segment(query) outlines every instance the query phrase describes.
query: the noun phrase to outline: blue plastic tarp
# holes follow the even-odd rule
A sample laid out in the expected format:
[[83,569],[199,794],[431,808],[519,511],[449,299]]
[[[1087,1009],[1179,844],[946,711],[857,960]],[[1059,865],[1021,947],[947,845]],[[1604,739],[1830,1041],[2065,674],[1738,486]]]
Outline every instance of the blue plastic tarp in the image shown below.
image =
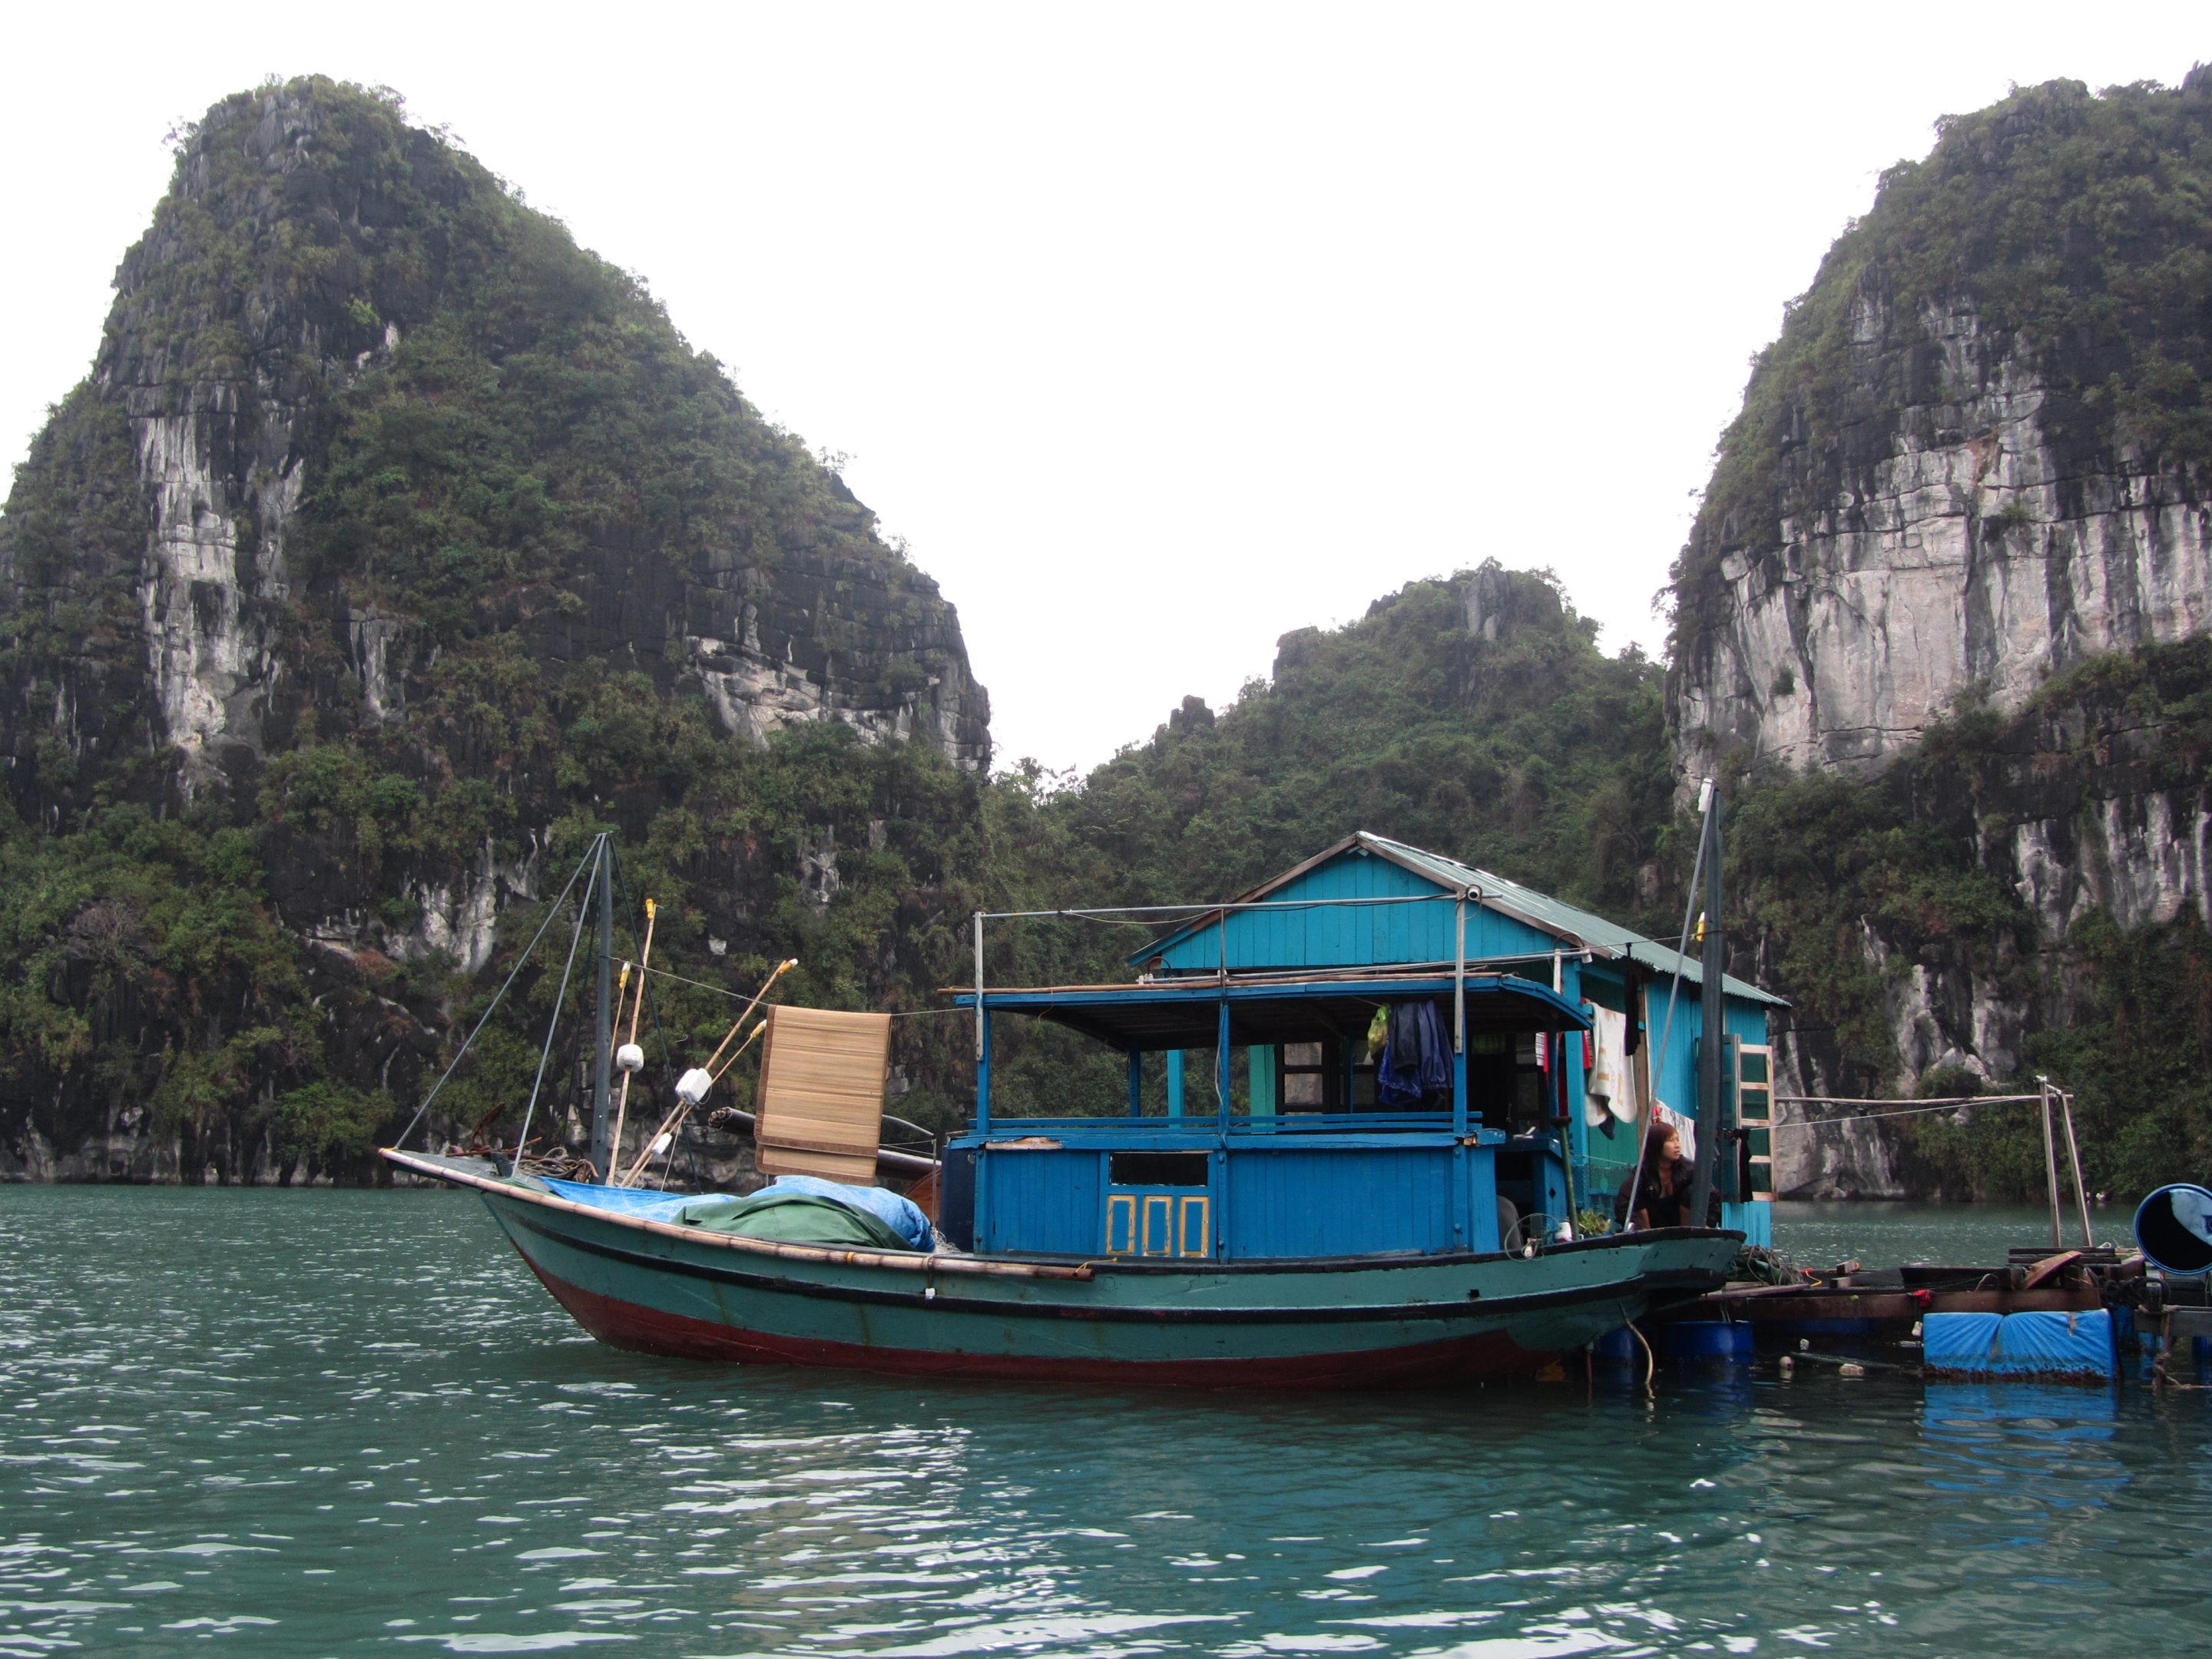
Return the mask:
[[1923,1358],[1926,1368],[1936,1370],[1974,1374],[1985,1373],[2002,1316],[1993,1313],[1932,1313],[1923,1321]]
[[1923,1363],[1932,1370],[1989,1376],[2070,1376],[2106,1380],[2118,1375],[2116,1335],[2111,1314],[2104,1309],[2081,1312],[1967,1313],[1932,1314],[1923,1322]]
[[680,1210],[705,1195],[665,1193],[639,1188],[629,1188],[548,1178],[544,1182],[557,1197],[601,1209],[653,1220],[675,1221]]

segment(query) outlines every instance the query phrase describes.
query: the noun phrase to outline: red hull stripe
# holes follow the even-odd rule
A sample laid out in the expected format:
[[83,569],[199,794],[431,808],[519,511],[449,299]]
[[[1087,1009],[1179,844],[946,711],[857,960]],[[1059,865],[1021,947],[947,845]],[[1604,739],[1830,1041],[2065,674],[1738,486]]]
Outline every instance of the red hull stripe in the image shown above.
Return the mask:
[[1554,1352],[1525,1349],[1505,1333],[1495,1331],[1389,1351],[1264,1358],[1139,1362],[954,1353],[884,1348],[775,1334],[671,1314],[586,1290],[529,1265],[562,1306],[598,1340],[623,1350],[686,1358],[840,1368],[920,1376],[1229,1388],[1345,1388],[1433,1385],[1530,1376],[1558,1357]]

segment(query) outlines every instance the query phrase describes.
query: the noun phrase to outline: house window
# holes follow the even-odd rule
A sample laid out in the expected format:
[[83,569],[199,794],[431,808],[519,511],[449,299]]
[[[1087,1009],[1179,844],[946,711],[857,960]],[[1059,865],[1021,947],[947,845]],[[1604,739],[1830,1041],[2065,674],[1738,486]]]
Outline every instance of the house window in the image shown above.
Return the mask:
[[1330,1038],[1314,1042],[1285,1043],[1278,1047],[1278,1099],[1282,1111],[1340,1111],[1345,1109],[1342,1050],[1339,1039]]

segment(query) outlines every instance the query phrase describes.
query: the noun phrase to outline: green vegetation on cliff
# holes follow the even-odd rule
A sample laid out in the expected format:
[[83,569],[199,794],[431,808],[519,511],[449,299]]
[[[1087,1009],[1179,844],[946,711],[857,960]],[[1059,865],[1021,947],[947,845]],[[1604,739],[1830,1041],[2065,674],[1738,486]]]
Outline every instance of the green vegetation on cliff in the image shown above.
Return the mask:
[[[1366,617],[1339,630],[1302,629],[1282,639],[1272,678],[1251,683],[1218,714],[1188,697],[1147,742],[1129,746],[1079,782],[1018,769],[994,785],[986,885],[995,908],[1185,903],[1232,896],[1360,828],[1402,839],[1626,918],[1652,910],[1671,874],[1671,793],[1658,668],[1634,651],[1608,658],[1548,573],[1507,571],[1493,562],[1474,572],[1414,583],[1371,605]],[[991,962],[993,975],[1044,983],[1121,975],[1144,932],[1093,925],[1025,923],[1006,928],[1008,957]],[[999,1067],[1016,1103],[1037,1097],[1046,1069],[1088,1063],[1073,1099],[1112,1110],[1122,1085],[1111,1058],[1030,1033]]]
[[[2125,928],[2079,892],[2042,895],[2041,911],[2004,860],[1990,856],[2025,825],[2052,837],[2055,867],[2077,871],[2114,810],[2146,811],[2157,798],[2194,799],[2203,792],[2212,744],[2212,638],[2095,659],[2048,683],[2026,707],[2008,715],[1973,705],[1930,732],[1916,750],[1875,781],[1821,774],[1747,780],[1729,817],[1734,926],[1753,942],[1765,979],[1796,1004],[1789,1022],[1797,1050],[1843,1093],[1883,1094],[1904,1083],[1898,1012],[1929,996],[1926,986],[1973,984],[1984,1000],[2022,1010],[2027,1028],[2014,1076],[1984,1078],[1963,1066],[1932,1066],[1918,1076],[1923,1096],[2000,1092],[2046,1073],[2075,1091],[2087,1179],[2096,1188],[2134,1194],[2212,1163],[2212,943],[2193,904],[2166,921]],[[1962,1127],[1933,1117],[1896,1126],[1902,1165],[1915,1189],[1960,1197],[2030,1199],[2041,1194],[2042,1154],[2033,1114],[1992,1108]],[[1964,1024],[1963,1011],[1936,1007],[1929,1015]]]
[[1671,788],[1658,669],[1635,651],[1608,658],[1595,646],[1595,624],[1575,613],[1549,573],[1508,572],[1494,562],[1449,580],[1418,582],[1372,605],[1365,619],[1339,630],[1304,629],[1283,638],[1271,680],[1253,683],[1219,715],[1191,699],[1146,743],[1131,746],[1048,804],[1048,813],[1100,890],[1130,904],[1231,896],[1358,829],[1370,829],[1503,872],[1591,907],[1627,914],[1648,908],[1649,868],[1665,839]]
[[[589,838],[611,828],[622,846],[625,955],[641,896],[660,900],[659,962],[732,991],[798,955],[797,999],[921,1015],[965,973],[972,911],[1227,897],[1360,827],[1435,848],[1659,933],[1677,926],[1687,858],[1659,664],[1603,653],[1553,577],[1498,565],[1407,585],[1348,627],[1285,635],[1273,671],[1218,714],[1188,698],[1154,734],[1078,781],[1024,765],[985,778],[983,715],[949,610],[833,474],[757,416],[641,289],[377,94],[312,81],[226,100],[182,146],[175,185],[129,258],[95,374],[57,410],[0,514],[0,1164],[23,1169],[33,1139],[88,1176],[155,1174],[128,1147],[173,1135],[185,1179],[299,1169],[356,1178],[475,1021]],[[2212,1146],[2212,955],[2192,911],[2128,934],[2092,906],[2033,893],[1990,852],[2024,825],[2064,838],[2124,799],[2201,792],[2212,739],[2212,645],[2203,641],[2088,664],[2008,715],[1969,702],[1883,778],[1730,775],[1731,915],[1738,969],[1790,997],[1800,1060],[1850,1092],[1972,1086],[1899,1039],[1957,1011],[1913,1006],[1924,985],[1972,981],[2024,1013],[2017,1070],[2051,1069],[2080,1091],[2092,1181],[2126,1191],[2202,1165]],[[1929,161],[1895,170],[1758,367],[1680,574],[1685,619],[1723,551],[1758,544],[1778,516],[1784,450],[1887,444],[1883,411],[1836,407],[1862,306],[1911,312],[1958,293],[2045,355],[2066,428],[2207,460],[2205,84],[2175,92],[2043,87],[1948,127]],[[441,1103],[447,1128],[514,1127],[559,972],[542,957]],[[2017,1116],[1900,1132],[1911,1177],[1930,1190],[2023,1197],[2039,1170]],[[1050,1030],[1007,1033],[1000,1065],[1010,1105],[1115,1109],[1119,1064]],[[941,1015],[897,1023],[894,1110],[940,1127],[965,1112],[971,1066],[963,1022]],[[1115,975],[1140,932],[1053,921],[994,931],[992,975],[1039,982]],[[648,1051],[691,1055],[721,1034],[725,996],[657,981]],[[568,1109],[585,1021],[571,1020],[551,1073]],[[195,574],[161,576],[185,539]]]
[[[1677,646],[1701,620],[1720,559],[1733,549],[1758,552],[1779,544],[1783,519],[1817,517],[1835,498],[1814,483],[1796,495],[1784,477],[1830,477],[1854,456],[1887,446],[1904,402],[1966,403],[1974,389],[1942,387],[1943,363],[1931,341],[1911,359],[1906,374],[1928,384],[1887,386],[1871,404],[1856,384],[1854,369],[1893,327],[1917,329],[1924,314],[1972,305],[1982,341],[2025,346],[2051,392],[2041,423],[2061,452],[2127,447],[2149,464],[2197,469],[2212,463],[2212,71],[2197,70],[2178,89],[2142,83],[2093,96],[2081,82],[2062,80],[2018,90],[1995,106],[1943,122],[1931,155],[1887,169],[1871,210],[1835,241],[1810,289],[1788,307],[1780,337],[1756,357],[1741,412],[1726,430],[1692,539],[1676,570]],[[1816,463],[1786,475],[1782,461],[1796,453]]]
[[[623,835],[629,890],[664,902],[663,948],[742,985],[794,949],[805,963],[796,994],[835,1005],[906,1006],[950,971],[945,947],[970,903],[947,874],[974,864],[982,714],[948,609],[833,474],[745,404],[714,360],[690,349],[646,291],[380,94],[315,78],[226,99],[183,137],[172,187],[125,264],[98,360],[20,467],[0,527],[0,737],[10,758],[0,837],[11,949],[0,975],[0,1127],[61,1146],[151,1123],[179,1135],[185,1174],[291,1163],[347,1169],[421,1087],[539,921],[541,898],[600,827]],[[936,741],[867,744],[836,720],[757,741],[732,732],[708,682],[750,675],[882,728],[937,726]],[[465,1123],[513,1091],[553,988],[533,975],[450,1102]],[[720,1000],[672,987],[656,1012],[679,1042],[720,1028]],[[918,1030],[902,1048],[927,1108],[933,1038]]]

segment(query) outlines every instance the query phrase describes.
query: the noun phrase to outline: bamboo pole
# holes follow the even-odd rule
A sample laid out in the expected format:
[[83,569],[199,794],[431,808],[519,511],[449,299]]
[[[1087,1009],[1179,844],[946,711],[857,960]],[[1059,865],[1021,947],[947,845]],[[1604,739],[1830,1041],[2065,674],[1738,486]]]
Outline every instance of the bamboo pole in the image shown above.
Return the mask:
[[[716,1071],[716,1062],[723,1060],[723,1051],[743,1027],[743,1024],[781,976],[799,964],[796,957],[781,962],[751,999],[703,1068],[710,1072],[709,1086],[729,1067],[765,1027],[767,1021],[759,1021],[753,1031]],[[645,1148],[627,1174],[614,1184],[627,1186],[634,1182],[649,1161],[652,1146],[690,1110],[690,1103],[679,1106],[646,1143]]]
[[[632,1186],[648,1164],[662,1135],[675,1133],[697,1103],[683,1102],[666,1116],[646,1142],[644,1147],[620,1184]],[[758,1022],[721,1068],[726,1072],[764,1030],[767,1021]]]
[[2071,1107],[2073,1097],[2070,1092],[2061,1091],[2059,1096],[2083,1244],[2085,1248],[2094,1248],[2087,1193],[2084,1186]]
[[799,965],[798,958],[789,958],[780,963],[754,995],[706,1063],[704,1069],[718,1076],[715,1067],[730,1042],[737,1037],[745,1021],[783,974]]
[[[657,919],[655,902],[649,896],[645,901],[647,927],[639,967],[639,988],[632,1009],[627,1042],[634,1045],[645,991],[654,929]],[[610,1146],[609,1164],[611,1171],[619,1165],[627,1100],[632,1073],[625,1068]],[[626,985],[629,969],[627,962],[623,968],[623,976]]]
[[745,1050],[765,1030],[769,1021],[764,1018],[756,1023],[752,1030],[717,1070],[712,1073],[713,1080],[718,1082],[737,1061]]

